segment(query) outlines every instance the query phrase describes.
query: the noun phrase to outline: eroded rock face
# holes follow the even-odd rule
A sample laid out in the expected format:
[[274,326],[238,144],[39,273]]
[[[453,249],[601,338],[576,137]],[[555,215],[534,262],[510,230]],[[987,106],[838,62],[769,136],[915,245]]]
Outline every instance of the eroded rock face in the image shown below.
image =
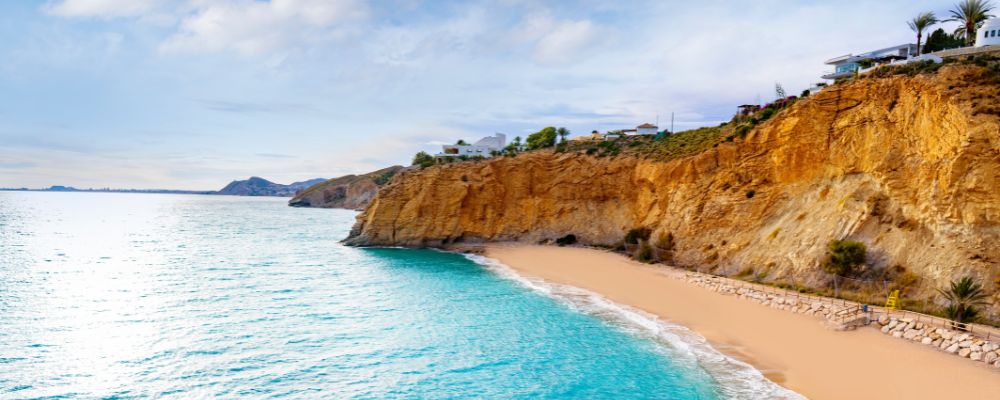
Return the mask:
[[393,166],[362,175],[349,175],[324,181],[298,192],[289,202],[289,206],[300,207],[338,208],[357,209],[365,207],[375,196],[381,186],[386,183],[397,173],[404,168],[400,166]]
[[580,153],[533,152],[479,162],[468,162],[408,171],[383,188],[359,218],[346,243],[356,245],[436,246],[454,242],[554,239],[572,232],[582,243],[614,245],[633,227],[653,228],[653,241],[669,232],[674,238],[673,263],[729,275],[747,267],[806,283],[815,278],[828,241],[847,238],[867,242],[872,268],[900,265],[921,277],[924,289],[941,286],[945,280],[970,272],[980,277],[990,290],[1000,269],[1000,129],[996,113],[982,111],[982,101],[996,101],[1000,86],[975,79],[982,71],[965,65],[942,68],[937,75],[868,79],[829,88],[797,104],[751,132],[745,139],[725,143],[695,156],[666,162],[631,157],[598,158]]

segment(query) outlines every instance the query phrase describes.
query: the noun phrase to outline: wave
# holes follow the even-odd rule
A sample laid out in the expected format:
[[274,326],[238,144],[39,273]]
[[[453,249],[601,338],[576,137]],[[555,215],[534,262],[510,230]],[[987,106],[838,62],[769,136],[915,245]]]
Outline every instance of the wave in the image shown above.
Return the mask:
[[507,279],[557,300],[578,311],[601,318],[634,335],[653,340],[674,361],[685,367],[702,369],[717,383],[721,396],[732,399],[806,399],[801,395],[789,390],[768,379],[758,370],[746,363],[721,353],[709,344],[705,338],[684,326],[661,320],[655,315],[609,300],[594,292],[572,286],[550,282],[539,278],[525,277],[497,260],[474,254],[463,254],[466,258]]

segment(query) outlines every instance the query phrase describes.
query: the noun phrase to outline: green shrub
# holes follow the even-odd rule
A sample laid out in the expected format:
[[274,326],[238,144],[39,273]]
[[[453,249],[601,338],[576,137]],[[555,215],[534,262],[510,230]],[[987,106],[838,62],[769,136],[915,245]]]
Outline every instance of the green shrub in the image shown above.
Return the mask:
[[435,164],[435,158],[424,151],[419,151],[414,157],[411,165],[419,166],[422,168],[426,168]]
[[[396,171],[388,171],[372,179],[375,184],[381,186],[385,184],[395,175]],[[431,160],[433,163],[433,158]]]
[[527,150],[531,150],[552,147],[556,144],[556,139],[558,135],[556,128],[550,126],[528,136],[526,139]]
[[736,127],[735,132],[736,135],[742,138],[745,137],[752,128],[752,125],[748,124],[741,124]]
[[829,243],[827,259],[823,262],[823,269],[828,273],[845,276],[849,276],[856,273],[857,268],[865,263],[867,250],[865,244],[859,241],[843,240],[834,240]]
[[765,121],[772,117],[776,112],[777,111],[773,108],[768,108],[761,110],[757,115],[757,116],[760,121]]

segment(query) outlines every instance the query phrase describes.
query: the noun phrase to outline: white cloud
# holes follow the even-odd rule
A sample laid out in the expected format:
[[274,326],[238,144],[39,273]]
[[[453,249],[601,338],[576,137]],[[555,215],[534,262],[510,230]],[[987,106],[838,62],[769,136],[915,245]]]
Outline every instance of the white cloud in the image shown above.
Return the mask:
[[362,19],[368,13],[365,4],[355,0],[273,0],[265,2],[245,0],[241,1],[204,1],[197,3],[194,13],[183,18],[178,31],[160,46],[163,52],[205,52],[233,50],[245,55],[255,55],[305,42],[316,41],[329,37],[330,31],[339,23]]
[[592,44],[596,36],[596,30],[589,20],[581,21],[568,21],[559,24],[539,40],[535,50],[534,57],[537,62],[544,64],[563,64],[571,62],[573,57],[579,55],[580,51]]
[[512,39],[517,43],[528,43],[533,45],[532,57],[535,62],[545,65],[561,65],[571,63],[575,57],[581,56],[582,51],[597,44],[599,28],[589,20],[555,20],[546,13],[529,16],[522,24],[515,28],[511,34]]
[[103,18],[139,16],[152,10],[158,5],[159,0],[64,0],[53,3],[46,4],[43,8],[44,11],[52,15],[63,17],[99,17]]

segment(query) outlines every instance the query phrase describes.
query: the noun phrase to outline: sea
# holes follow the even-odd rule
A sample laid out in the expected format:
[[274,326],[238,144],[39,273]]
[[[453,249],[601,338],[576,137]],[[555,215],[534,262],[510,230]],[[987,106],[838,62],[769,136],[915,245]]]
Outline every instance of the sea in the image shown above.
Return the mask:
[[29,192],[0,192],[0,399],[264,398],[329,399],[753,399],[802,398],[770,381],[750,366],[719,353],[692,331],[582,290],[520,276],[492,259],[427,249],[357,248],[341,245],[355,220],[356,211],[287,207],[285,198],[155,194]]

